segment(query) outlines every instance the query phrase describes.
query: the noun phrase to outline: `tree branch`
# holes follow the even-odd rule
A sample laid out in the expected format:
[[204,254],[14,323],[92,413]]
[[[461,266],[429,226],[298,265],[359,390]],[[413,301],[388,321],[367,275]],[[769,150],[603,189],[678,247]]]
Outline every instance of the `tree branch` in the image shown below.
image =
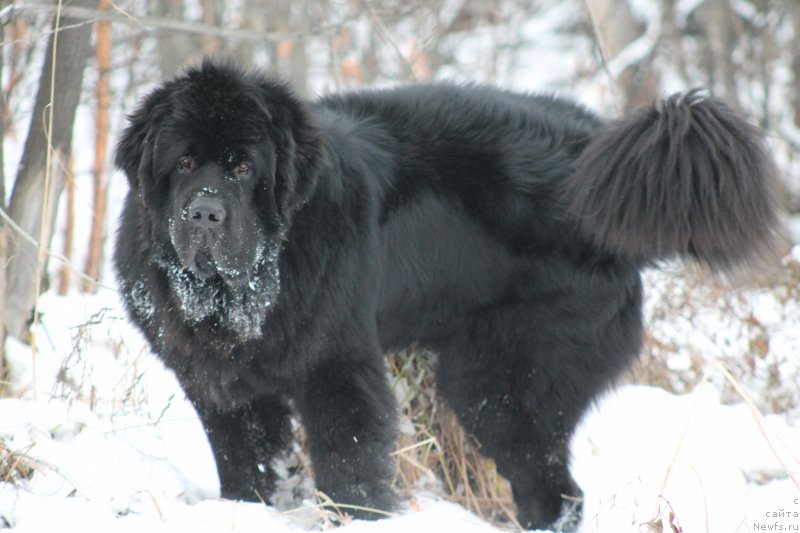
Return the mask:
[[[110,11],[72,6],[62,6],[62,15],[69,18],[86,21],[67,27],[61,27],[62,31],[71,27],[103,21],[136,25],[148,30],[164,29],[243,41],[276,42],[324,34],[339,29],[358,19],[372,15],[372,12],[360,14],[336,24],[324,25],[301,31],[260,31],[243,28],[223,28],[197,22],[146,16],[138,17],[122,11]],[[30,4],[13,4],[0,11],[0,22],[9,20],[16,16],[24,14],[43,14],[55,13],[55,5],[32,3]],[[405,9],[392,11],[392,17],[401,18],[424,6],[424,3],[414,3]]]

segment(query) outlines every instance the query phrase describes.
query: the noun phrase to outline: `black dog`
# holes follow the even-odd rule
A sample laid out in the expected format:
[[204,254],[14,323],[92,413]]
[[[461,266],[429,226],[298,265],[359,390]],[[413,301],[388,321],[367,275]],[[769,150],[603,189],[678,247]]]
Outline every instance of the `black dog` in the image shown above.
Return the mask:
[[769,252],[776,222],[771,181],[773,170],[760,135],[719,100],[694,94],[671,97],[622,121],[608,123],[569,101],[477,86],[433,85],[329,96],[312,103],[301,100],[281,81],[208,61],[152,92],[131,117],[115,158],[132,186],[121,219],[115,261],[127,310],[161,358],[175,373],[200,415],[215,455],[223,497],[253,500],[270,496],[277,478],[269,463],[290,440],[290,405],[305,426],[317,486],[336,502],[384,510],[395,508],[390,457],[395,435],[395,406],[381,353],[415,342],[438,353],[437,388],[512,485],[521,524],[542,528],[559,517],[563,496],[580,494],[568,472],[569,437],[586,407],[637,357],[642,337],[640,268],[662,258],[686,256],[724,272]]

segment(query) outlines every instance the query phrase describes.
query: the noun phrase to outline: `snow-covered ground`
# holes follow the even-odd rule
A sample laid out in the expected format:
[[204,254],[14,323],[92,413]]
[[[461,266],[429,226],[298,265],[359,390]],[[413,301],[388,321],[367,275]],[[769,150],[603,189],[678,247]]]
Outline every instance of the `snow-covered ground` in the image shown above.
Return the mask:
[[[690,376],[686,394],[676,395],[654,387],[625,385],[605,396],[587,416],[573,442],[574,474],[585,493],[583,531],[602,533],[800,531],[800,405],[790,403],[800,397],[800,295],[796,284],[736,291],[733,305],[709,288],[701,293],[687,287],[680,273],[647,273],[649,337],[671,354],[666,363],[675,376]],[[281,487],[277,506],[220,500],[213,460],[199,421],[173,378],[149,352],[141,336],[128,325],[112,286],[91,297],[75,292],[66,298],[43,294],[36,355],[29,347],[9,340],[10,392],[0,403],[0,503],[0,526],[23,532],[246,532],[293,533],[334,528],[329,516],[317,507],[309,480],[294,475]],[[524,90],[564,88],[589,106],[609,113],[611,98],[600,82],[564,82],[589,52],[553,31],[559,21],[548,18],[521,28],[542,37],[500,83]],[[349,522],[340,527],[341,533],[462,533],[503,531],[449,502],[433,487],[421,488],[400,514],[379,522]],[[443,70],[443,75],[459,79],[482,57],[479,47],[460,47],[462,69]],[[751,366],[748,380],[733,385],[721,369],[736,361]],[[87,199],[91,153],[87,148],[76,155],[76,167]],[[762,415],[745,401],[737,386],[763,411],[783,400],[781,415]],[[20,147],[7,141],[7,176],[12,176]],[[112,184],[111,213],[118,207],[124,179],[118,175]],[[800,272],[800,246],[786,257],[784,268]],[[90,114],[83,106],[77,131],[92,131]],[[800,241],[800,219],[788,224],[795,243]],[[748,336],[748,328],[755,323],[765,338]],[[86,221],[78,220],[77,235],[87,235]],[[80,204],[89,212],[89,199]],[[690,299],[695,308],[680,303]],[[555,10],[552,19],[564,16]]]
[[[282,486],[278,506],[219,500],[213,460],[198,420],[173,378],[148,351],[141,337],[126,323],[114,290],[104,289],[96,296],[43,297],[36,357],[28,346],[10,342],[13,398],[0,400],[0,437],[21,465],[33,466],[33,476],[26,480],[15,468],[3,467],[0,485],[0,523],[21,532],[72,531],[192,531],[196,533],[231,531],[299,532],[334,527],[314,503],[308,479],[290,479]],[[800,528],[800,427],[790,425],[788,416],[762,416],[742,401],[725,406],[721,401],[718,383],[725,382],[721,369],[711,366],[713,376],[685,395],[675,395],[654,387],[626,385],[607,395],[586,418],[574,440],[574,475],[585,492],[583,532],[668,531],[746,532],[769,526],[789,532]],[[399,515],[379,522],[346,522],[340,532],[482,532],[501,531],[428,489],[418,492]],[[769,292],[754,289],[739,296],[756,300],[761,308],[769,305]],[[650,273],[647,278],[652,299],[668,274]],[[800,340],[800,327],[785,332],[797,344]],[[800,248],[795,248],[792,260],[800,263]],[[664,322],[666,329],[683,327]]]

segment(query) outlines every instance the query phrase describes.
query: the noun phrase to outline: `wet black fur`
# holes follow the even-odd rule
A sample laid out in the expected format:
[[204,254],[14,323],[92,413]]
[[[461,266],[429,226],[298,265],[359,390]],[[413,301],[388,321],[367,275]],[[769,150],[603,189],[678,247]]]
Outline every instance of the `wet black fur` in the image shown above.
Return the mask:
[[[430,85],[329,96],[310,103],[298,98],[282,83],[265,76],[207,62],[151,93],[134,113],[117,149],[116,161],[131,184],[118,235],[115,262],[128,311],[164,362],[175,372],[202,419],[216,458],[223,497],[249,499],[268,498],[277,478],[269,463],[290,441],[290,407],[304,423],[317,486],[337,502],[387,510],[396,507],[391,481],[396,408],[381,354],[414,343],[438,353],[437,388],[512,485],[521,523],[541,528],[558,518],[563,496],[580,494],[568,473],[570,435],[589,403],[615,380],[639,352],[642,332],[640,268],[654,260],[675,255],[693,257],[721,270],[749,260],[769,247],[776,222],[771,193],[771,167],[759,134],[716,98],[674,97],[622,121],[609,124],[574,103],[549,96],[529,96],[481,86]],[[175,287],[216,295],[220,307],[237,289],[221,276],[201,281],[180,258],[185,238],[170,239],[169,226],[201,186],[219,192],[226,209],[236,213],[238,228],[221,226],[223,247],[234,241],[272,246],[278,259],[268,268],[238,260],[241,270],[258,281],[250,298],[271,290],[256,330],[237,331],[226,309],[191,320]],[[254,162],[251,182],[232,179],[231,167],[241,160]],[[198,173],[175,170],[185,155],[196,157]]]

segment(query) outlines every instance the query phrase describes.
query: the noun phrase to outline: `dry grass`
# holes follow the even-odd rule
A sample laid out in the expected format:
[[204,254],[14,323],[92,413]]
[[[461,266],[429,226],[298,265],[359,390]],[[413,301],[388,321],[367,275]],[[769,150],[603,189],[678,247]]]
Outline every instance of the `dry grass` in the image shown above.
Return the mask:
[[[712,372],[712,381],[719,389],[725,402],[735,403],[741,400],[731,384],[712,371],[712,361],[720,361],[741,382],[754,392],[756,403],[764,412],[788,414],[792,419],[800,416],[800,396],[796,384],[799,375],[793,362],[794,356],[786,347],[786,342],[794,342],[787,326],[800,320],[800,262],[787,254],[779,268],[747,280],[719,280],[689,268],[671,269],[658,273],[650,272],[645,275],[649,302],[641,363],[630,374],[628,381],[657,386],[676,393],[688,393],[698,385],[706,373]],[[781,315],[777,321],[770,313]]]
[[494,462],[479,455],[480,444],[463,430],[454,413],[436,396],[433,377],[434,355],[413,349],[393,355],[388,359],[401,409],[403,430],[395,455],[397,463],[396,487],[406,495],[421,488],[432,490],[465,507],[479,516],[499,526],[521,529],[516,521],[510,485],[497,472]]
[[669,502],[662,498],[659,503],[659,508],[657,516],[652,520],[641,525],[640,530],[644,533],[683,533],[683,529],[680,525],[677,517]]
[[[479,455],[480,444],[463,430],[455,414],[436,396],[433,375],[436,356],[419,350],[411,349],[389,356],[388,361],[393,388],[399,402],[401,435],[393,453],[396,466],[394,488],[407,499],[412,510],[417,506],[412,494],[420,490],[426,490],[459,504],[498,527],[506,529],[521,530],[521,526],[517,523],[510,485],[497,472],[494,462]],[[314,495],[317,503],[312,508],[315,526],[324,529],[349,523],[348,507],[332,502],[325,494],[318,492]],[[296,480],[311,477],[312,469],[305,448],[305,437],[301,426],[296,423],[294,431],[297,444],[289,459],[291,466],[289,477]],[[287,513],[303,512],[301,508],[283,511]]]
[[13,450],[9,448],[4,440],[0,438],[0,481],[7,483],[17,484],[21,481],[30,479],[33,475],[35,462],[27,456],[30,447],[20,450]]
[[[780,268],[759,279],[746,281],[714,280],[702,272],[688,268],[661,274],[656,294],[657,302],[649,316],[641,364],[632,370],[627,381],[650,384],[679,393],[689,393],[711,375],[729,401],[741,401],[741,394],[712,367],[720,359],[741,379],[750,383],[760,392],[759,405],[768,412],[783,413],[798,409],[798,396],[786,393],[796,390],[795,376],[782,375],[780,371],[782,360],[770,347],[770,336],[775,334],[775,328],[758,320],[754,310],[753,295],[771,298],[789,313],[793,313],[791,303],[800,301],[800,263],[788,256]],[[413,349],[390,356],[389,365],[402,412],[404,430],[398,445],[396,487],[408,495],[421,488],[431,490],[461,505],[498,526],[520,529],[514,518],[514,506],[509,485],[497,472],[493,462],[480,456],[480,444],[462,429],[454,414],[435,394],[433,374],[436,356]],[[744,353],[736,353],[725,346],[725,339],[714,331],[707,332],[707,340],[720,348],[721,354],[706,353],[702,346],[694,346],[685,335],[687,328],[698,328],[695,317],[704,313],[716,313],[722,322],[746,340]],[[641,525],[649,531],[679,533],[683,530],[667,501],[654,521]],[[686,367],[679,369],[670,367],[670,358],[679,353],[685,355]],[[673,323],[685,326],[683,330],[661,326]]]

